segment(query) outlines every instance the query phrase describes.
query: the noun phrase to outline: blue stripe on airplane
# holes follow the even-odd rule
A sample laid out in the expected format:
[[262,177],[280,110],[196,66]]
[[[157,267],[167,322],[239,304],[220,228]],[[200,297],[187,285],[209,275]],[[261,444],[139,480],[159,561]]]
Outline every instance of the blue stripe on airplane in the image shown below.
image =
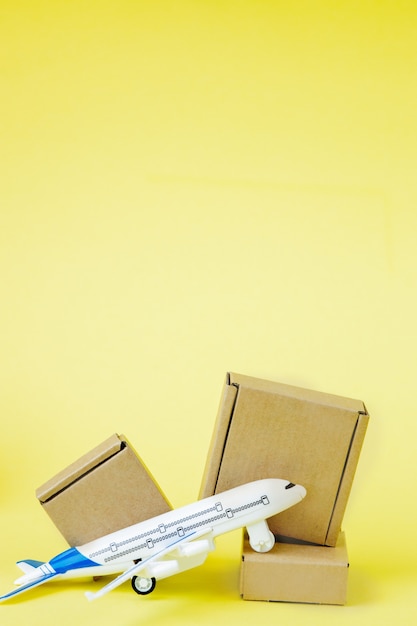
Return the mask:
[[81,554],[77,548],[71,548],[54,557],[49,563],[57,573],[62,574],[70,570],[97,566],[99,564],[87,558]]

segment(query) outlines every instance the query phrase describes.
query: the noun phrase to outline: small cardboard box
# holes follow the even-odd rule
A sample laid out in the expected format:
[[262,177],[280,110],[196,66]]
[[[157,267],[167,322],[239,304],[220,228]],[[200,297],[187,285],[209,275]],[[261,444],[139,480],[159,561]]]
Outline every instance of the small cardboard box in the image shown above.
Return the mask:
[[306,603],[342,605],[346,603],[349,562],[344,532],[339,535],[336,547],[301,545],[286,543],[276,543],[273,549],[267,553],[256,553],[250,547],[246,536],[244,540],[241,569],[240,590],[243,599],[248,600],[280,601]]
[[115,434],[52,478],[36,490],[36,496],[54,523],[71,546],[81,545],[106,534],[165,512],[172,508],[150,473],[126,438]]
[[307,496],[301,503],[268,520],[271,531],[277,536],[289,537],[315,544],[332,546],[336,544],[368,422],[368,415],[364,404],[360,401],[241,375],[229,373],[225,383],[200,491],[201,498],[217,493],[253,480],[274,477],[286,479],[304,486],[307,490]]

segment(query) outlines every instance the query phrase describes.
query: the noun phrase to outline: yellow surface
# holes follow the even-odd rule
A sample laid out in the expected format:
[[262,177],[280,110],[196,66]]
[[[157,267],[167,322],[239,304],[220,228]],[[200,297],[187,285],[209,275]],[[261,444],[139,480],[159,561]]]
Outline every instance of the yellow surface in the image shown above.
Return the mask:
[[224,376],[228,370],[363,399],[372,417],[344,522],[351,562],[347,607],[331,607],[243,602],[237,593],[240,535],[224,536],[204,567],[162,582],[154,594],[140,600],[127,586],[90,605],[82,595],[93,583],[52,584],[0,608],[0,624],[62,624],[255,624],[411,624],[416,617],[416,435],[417,309],[416,305],[417,7],[413,1],[269,2],[172,1],[0,1],[1,92],[0,97],[0,361],[1,591],[8,590],[17,574],[14,561],[20,558],[49,558],[66,546],[34,498],[35,487],[115,431],[124,432],[133,442],[175,506],[196,499]]

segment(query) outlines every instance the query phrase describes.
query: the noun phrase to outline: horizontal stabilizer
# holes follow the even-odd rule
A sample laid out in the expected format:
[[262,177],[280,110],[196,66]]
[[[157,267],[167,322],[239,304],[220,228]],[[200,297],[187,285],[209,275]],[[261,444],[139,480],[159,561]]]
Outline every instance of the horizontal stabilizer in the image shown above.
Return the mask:
[[32,573],[34,569],[44,564],[44,562],[43,561],[31,560],[21,560],[16,563],[20,570],[24,572],[26,574]]

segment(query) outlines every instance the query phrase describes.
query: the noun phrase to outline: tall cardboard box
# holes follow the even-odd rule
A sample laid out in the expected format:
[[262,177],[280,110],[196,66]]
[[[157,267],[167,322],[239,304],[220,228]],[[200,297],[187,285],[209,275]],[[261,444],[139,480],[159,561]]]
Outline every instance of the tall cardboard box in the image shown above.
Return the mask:
[[171,506],[149,471],[126,437],[115,434],[53,477],[36,490],[36,495],[42,506],[71,547],[81,545],[109,533],[150,518],[170,510]]
[[302,502],[269,520],[269,527],[276,537],[283,536],[319,545],[335,546],[341,530],[341,525],[369,418],[365,406],[361,401],[237,374],[229,372],[225,383],[201,487],[200,497],[205,497],[254,480],[272,477],[282,478],[303,485],[307,490],[307,496]]

